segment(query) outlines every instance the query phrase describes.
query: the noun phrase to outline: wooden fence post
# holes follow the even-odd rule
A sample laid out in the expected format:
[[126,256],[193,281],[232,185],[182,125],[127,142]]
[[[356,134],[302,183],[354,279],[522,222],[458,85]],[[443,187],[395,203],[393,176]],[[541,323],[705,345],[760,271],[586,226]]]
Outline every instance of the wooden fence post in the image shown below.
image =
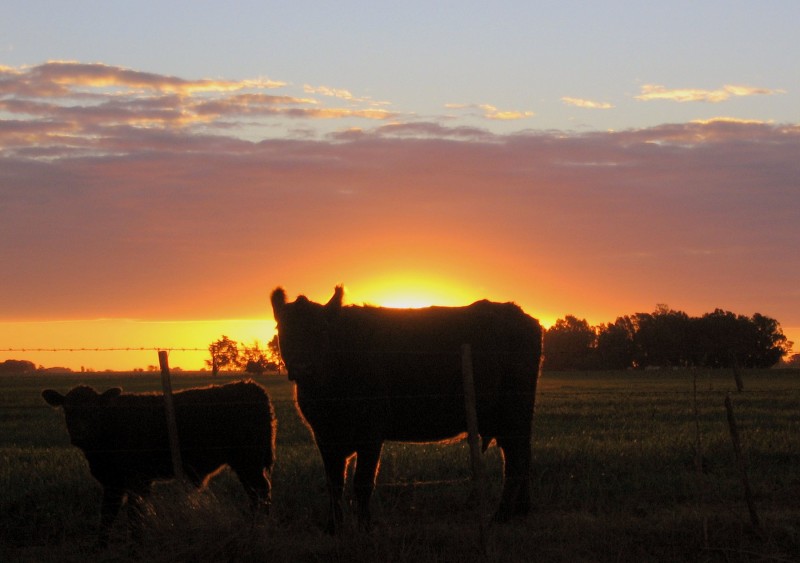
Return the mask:
[[748,477],[746,463],[742,454],[738,430],[734,415],[730,394],[726,394],[725,403],[729,427],[734,449],[735,456],[743,486],[745,498],[748,508],[752,525],[757,532],[761,532],[760,520],[758,515],[756,509],[752,494]]
[[479,512],[480,539],[482,548],[486,552],[486,540],[484,526],[486,507],[485,491],[486,485],[486,473],[481,448],[481,441],[478,430],[476,399],[471,349],[470,344],[463,344],[461,349],[462,359],[462,370],[465,404],[465,408],[473,478],[473,489],[477,497]]
[[737,389],[739,393],[743,392],[744,386],[740,371],[739,372],[738,364],[734,363],[733,366],[733,373]]
[[184,475],[179,444],[176,417],[173,399],[168,359],[168,352],[163,350],[159,350],[158,355],[161,371],[162,385],[169,442],[174,473],[176,478],[183,479]]

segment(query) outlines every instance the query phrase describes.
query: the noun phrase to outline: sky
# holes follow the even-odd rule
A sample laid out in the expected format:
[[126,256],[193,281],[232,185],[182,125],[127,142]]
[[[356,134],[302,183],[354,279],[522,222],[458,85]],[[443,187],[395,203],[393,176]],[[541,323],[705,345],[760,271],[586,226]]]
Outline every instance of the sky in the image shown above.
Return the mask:
[[[172,348],[171,365],[193,370],[202,367],[207,345],[224,334],[244,344],[269,341],[275,331],[268,296],[276,286],[324,303],[339,283],[346,285],[346,302],[393,306],[464,305],[481,298],[516,302],[547,326],[570,313],[595,325],[664,304],[697,317],[719,308],[748,316],[757,312],[775,318],[800,349],[800,52],[795,41],[800,2],[786,1],[428,2],[54,2],[6,0],[0,30],[0,359],[27,359],[41,365],[94,369],[135,369],[157,364],[156,348]],[[85,348],[121,351],[49,352]]]

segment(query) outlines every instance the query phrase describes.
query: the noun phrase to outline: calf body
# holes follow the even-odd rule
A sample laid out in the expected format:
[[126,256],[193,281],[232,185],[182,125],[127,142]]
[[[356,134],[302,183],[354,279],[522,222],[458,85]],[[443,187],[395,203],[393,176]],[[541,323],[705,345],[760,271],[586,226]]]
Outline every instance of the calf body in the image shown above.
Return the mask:
[[[106,542],[109,529],[127,494],[132,501],[147,494],[154,480],[174,478],[174,473],[169,445],[163,394],[123,394],[121,389],[115,388],[100,394],[90,387],[82,385],[74,388],[65,395],[53,390],[44,390],[42,395],[46,402],[55,407],[63,407],[71,443],[83,451],[91,472],[103,488],[101,515],[101,544]],[[235,472],[255,507],[268,509],[271,497],[271,473],[274,461],[275,419],[271,402],[264,388],[252,381],[180,391],[174,394],[175,411],[183,470],[187,478],[199,487],[226,464]],[[138,510],[133,510],[133,525],[138,526]]]
[[313,432],[324,463],[331,505],[328,530],[336,530],[342,519],[341,500],[347,459],[355,453],[357,457],[354,481],[358,513],[362,524],[369,526],[369,506],[384,441],[440,441],[467,431],[461,367],[461,345],[470,344],[472,352],[478,424],[485,447],[494,439],[503,450],[505,479],[502,497],[495,518],[501,520],[527,513],[530,507],[529,474],[531,455],[531,428],[542,347],[542,326],[514,304],[481,301],[465,307],[432,307],[424,309],[400,309],[342,306],[342,290],[340,286],[326,305],[314,303],[302,296],[289,304],[281,287],[272,293],[273,310],[278,326],[280,348],[290,379],[295,380],[297,406]]

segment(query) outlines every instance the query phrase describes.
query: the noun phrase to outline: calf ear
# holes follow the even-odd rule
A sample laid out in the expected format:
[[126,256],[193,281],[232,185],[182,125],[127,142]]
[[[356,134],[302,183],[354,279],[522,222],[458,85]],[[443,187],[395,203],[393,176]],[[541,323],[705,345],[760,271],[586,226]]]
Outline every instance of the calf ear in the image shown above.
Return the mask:
[[51,389],[46,390],[42,391],[42,396],[47,403],[52,406],[55,407],[63,406],[65,397],[61,394],[56,391]]
[[325,306],[326,312],[329,318],[336,317],[340,311],[342,307],[344,289],[343,285],[339,285],[335,287],[334,294]]
[[283,309],[286,304],[286,295],[285,291],[282,287],[278,287],[272,292],[271,297],[271,302],[276,322],[281,315]]
[[108,390],[101,394],[101,400],[109,400],[118,397],[122,392],[122,388],[116,387]]

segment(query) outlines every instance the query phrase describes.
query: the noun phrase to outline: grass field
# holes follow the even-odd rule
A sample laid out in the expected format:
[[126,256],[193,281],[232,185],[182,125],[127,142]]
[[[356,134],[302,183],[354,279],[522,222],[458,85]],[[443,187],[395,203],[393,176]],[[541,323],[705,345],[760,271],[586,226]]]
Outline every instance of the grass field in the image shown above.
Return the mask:
[[[800,371],[743,371],[745,390],[738,394],[731,372],[688,371],[577,373],[544,373],[540,382],[534,426],[532,485],[535,511],[525,520],[505,525],[481,526],[489,518],[477,510],[472,496],[467,443],[423,445],[386,444],[372,508],[375,525],[371,533],[360,533],[351,527],[335,538],[322,533],[327,507],[322,466],[310,434],[294,411],[291,386],[284,378],[260,377],[272,397],[278,416],[277,460],[273,477],[273,511],[267,520],[254,526],[248,517],[246,499],[235,477],[225,471],[201,494],[187,494],[179,483],[159,484],[151,501],[142,545],[128,540],[124,512],[115,524],[109,549],[93,552],[101,493],[79,451],[70,446],[61,412],[49,408],[39,396],[44,387],[65,391],[80,381],[102,390],[119,384],[128,391],[158,390],[159,374],[88,374],[0,377],[0,561],[416,561],[792,561],[800,560]],[[761,528],[752,527],[733,450],[723,401],[730,391]],[[489,481],[487,496],[493,509],[500,491],[501,459],[495,447],[486,453]],[[209,384],[209,376],[183,374],[173,377],[174,389]]]

